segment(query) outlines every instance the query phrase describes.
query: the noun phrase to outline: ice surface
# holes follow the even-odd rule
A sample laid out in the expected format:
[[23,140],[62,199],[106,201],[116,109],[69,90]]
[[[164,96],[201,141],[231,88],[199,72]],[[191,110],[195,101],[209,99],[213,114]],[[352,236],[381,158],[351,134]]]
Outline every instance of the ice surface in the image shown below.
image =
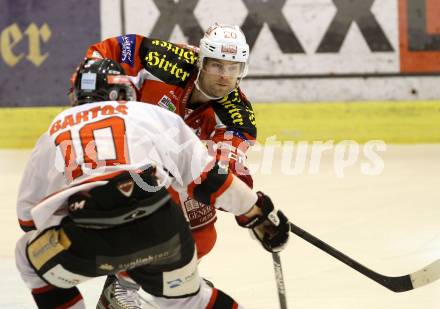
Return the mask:
[[[379,176],[366,176],[361,173],[361,164],[369,161],[361,156],[358,162],[344,170],[345,178],[337,178],[331,154],[323,158],[317,174],[311,174],[307,169],[298,175],[286,175],[281,170],[280,152],[276,152],[270,174],[261,169],[261,153],[252,153],[250,160],[254,167],[260,165],[259,172],[255,176],[255,189],[261,189],[271,195],[276,206],[283,209],[291,221],[365,265],[378,272],[388,275],[401,275],[411,273],[440,258],[440,189],[440,145],[418,145],[414,146],[388,146],[388,150],[381,154],[385,165],[384,171]],[[397,294],[386,289],[293,235],[287,249],[281,253],[286,284],[289,308],[302,309],[377,309],[440,309],[440,281],[413,291]],[[271,257],[228,214],[220,213],[217,225],[218,241],[214,249],[200,264],[200,273],[248,308],[262,309],[279,308]],[[0,305],[0,309],[34,308],[30,294],[16,271],[13,253],[15,242],[21,233],[16,223],[15,202],[18,183],[29,151],[0,151],[0,224],[1,228],[0,243]],[[95,279],[80,286],[88,308],[94,308],[103,284],[103,279]]]

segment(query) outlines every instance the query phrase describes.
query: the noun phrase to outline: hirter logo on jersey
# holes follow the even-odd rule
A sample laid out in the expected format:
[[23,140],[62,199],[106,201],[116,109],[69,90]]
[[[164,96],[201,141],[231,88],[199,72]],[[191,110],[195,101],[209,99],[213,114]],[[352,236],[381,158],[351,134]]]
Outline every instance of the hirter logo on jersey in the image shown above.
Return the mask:
[[169,42],[155,39],[151,40],[147,38],[143,39],[139,48],[139,56],[142,66],[152,75],[165,83],[181,87],[185,87],[186,84],[192,73],[195,72],[197,64],[197,55],[190,49],[183,48]]
[[132,68],[134,65],[134,55],[136,44],[136,36],[133,34],[129,35],[120,36],[117,38],[120,46],[121,54],[120,59],[120,63],[124,63],[129,64]]

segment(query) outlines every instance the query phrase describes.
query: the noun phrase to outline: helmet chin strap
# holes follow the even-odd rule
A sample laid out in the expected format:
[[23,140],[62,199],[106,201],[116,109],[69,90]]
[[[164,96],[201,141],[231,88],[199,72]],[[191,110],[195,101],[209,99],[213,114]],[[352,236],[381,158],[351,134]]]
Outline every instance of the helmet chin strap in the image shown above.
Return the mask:
[[218,100],[230,94],[236,88],[238,88],[239,83],[241,80],[241,78],[238,78],[235,86],[233,89],[223,96],[217,97],[212,96],[208,95],[205,91],[202,90],[202,88],[199,83],[199,79],[201,71],[201,69],[199,69],[196,80],[195,81],[195,85],[196,89],[202,93],[207,99],[212,100]]

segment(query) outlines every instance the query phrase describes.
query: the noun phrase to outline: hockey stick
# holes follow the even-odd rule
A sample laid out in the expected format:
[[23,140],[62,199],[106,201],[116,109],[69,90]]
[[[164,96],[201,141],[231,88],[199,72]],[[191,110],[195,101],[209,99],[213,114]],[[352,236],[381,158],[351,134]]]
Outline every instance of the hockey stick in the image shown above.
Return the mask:
[[282,268],[281,261],[279,253],[273,251],[272,256],[274,269],[277,287],[278,294],[280,305],[280,309],[287,309],[286,292],[284,281],[284,278]]
[[305,231],[294,224],[290,223],[291,232],[317,247],[357,271],[394,292],[403,292],[418,288],[435,281],[440,278],[440,260],[437,260],[418,271],[412,273],[407,275],[395,277],[386,276],[378,273],[364,266],[326,243]]

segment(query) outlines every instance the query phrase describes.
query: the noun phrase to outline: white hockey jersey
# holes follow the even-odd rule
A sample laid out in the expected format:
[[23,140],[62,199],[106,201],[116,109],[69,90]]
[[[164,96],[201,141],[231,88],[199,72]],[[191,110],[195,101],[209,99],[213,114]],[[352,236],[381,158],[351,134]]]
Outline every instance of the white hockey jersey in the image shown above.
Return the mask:
[[138,102],[122,102],[110,101],[87,104],[67,109],[55,117],[47,132],[40,137],[34,149],[24,172],[18,195],[17,212],[21,227],[25,230],[36,228],[40,229],[57,224],[68,213],[64,207],[67,197],[78,191],[105,184],[105,176],[116,171],[141,169],[150,165],[156,166],[160,182],[180,193],[186,193],[202,202],[209,202],[217,208],[221,208],[237,215],[247,212],[257,200],[257,195],[240,180],[229,172],[214,164],[215,159],[209,156],[205,147],[178,115],[156,106]]

